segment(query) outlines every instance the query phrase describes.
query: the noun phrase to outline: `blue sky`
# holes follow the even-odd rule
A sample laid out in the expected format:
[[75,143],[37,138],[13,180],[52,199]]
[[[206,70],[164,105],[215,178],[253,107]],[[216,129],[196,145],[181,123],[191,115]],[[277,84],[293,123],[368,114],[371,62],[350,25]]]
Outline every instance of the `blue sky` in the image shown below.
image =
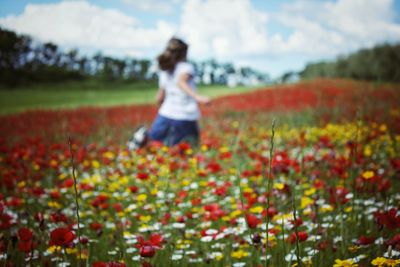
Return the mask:
[[167,40],[173,35],[180,37],[190,44],[189,57],[195,60],[214,58],[222,62],[232,62],[237,65],[246,65],[267,72],[274,78],[286,72],[301,70],[309,62],[333,59],[337,56],[385,42],[396,43],[400,42],[400,0],[286,0],[282,1],[262,0],[105,0],[1,0],[0,5],[0,26],[30,35],[40,41],[51,41],[57,43],[64,49],[78,48],[81,53],[94,53],[98,51],[119,57],[130,56],[154,59],[163,48]]

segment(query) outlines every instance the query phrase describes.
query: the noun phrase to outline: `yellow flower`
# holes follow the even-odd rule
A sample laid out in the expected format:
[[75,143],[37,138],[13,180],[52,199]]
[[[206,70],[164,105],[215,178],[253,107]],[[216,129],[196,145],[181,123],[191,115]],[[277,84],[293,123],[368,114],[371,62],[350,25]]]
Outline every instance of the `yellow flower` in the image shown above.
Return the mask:
[[66,248],[66,253],[69,254],[74,254],[78,252],[77,248]]
[[256,207],[252,207],[250,210],[251,213],[260,213],[265,209],[261,206],[254,206]]
[[231,256],[234,258],[240,259],[244,257],[248,256],[248,252],[246,252],[242,250],[237,250],[239,251],[235,251],[231,253]]
[[157,188],[153,188],[150,193],[151,193],[152,196],[156,196],[158,192]]
[[50,162],[50,166],[55,167],[57,166],[58,162],[56,160],[52,159]]
[[275,183],[274,186],[275,189],[282,190],[284,189],[284,184],[282,183]]
[[60,209],[62,207],[61,204],[57,203],[59,202],[53,201],[49,201],[48,204],[49,207],[52,208]]
[[231,212],[230,217],[235,218],[240,215],[241,215],[242,212],[239,210],[235,210]]
[[62,247],[60,246],[54,246],[56,245],[49,247],[47,250],[48,252],[52,254],[55,253],[59,253],[61,251]]
[[372,260],[371,264],[375,266],[383,267],[384,266],[392,267],[400,265],[400,259],[389,259],[382,257],[378,257],[373,260]]
[[222,153],[229,152],[229,148],[225,146],[219,148],[219,152]]
[[379,130],[382,132],[386,132],[387,130],[387,126],[385,124],[381,124],[383,125],[380,125]]
[[184,179],[181,183],[182,186],[188,186],[190,183],[190,181],[185,179],[185,181]]
[[352,211],[352,207],[350,206],[348,207],[347,207],[343,210],[346,212],[351,212]]
[[374,172],[372,171],[365,171],[362,175],[363,178],[367,180],[372,178],[373,176],[374,178]]
[[202,188],[203,187],[207,186],[208,182],[206,181],[200,181],[199,184]]
[[215,258],[218,262],[219,261],[223,258],[223,254],[219,252],[215,253],[214,254]]
[[100,165],[99,161],[95,160],[93,160],[92,163],[92,167],[96,169],[100,167]]
[[357,267],[358,265],[359,264],[355,264],[353,260],[347,259],[349,260],[344,260],[336,259],[334,264],[333,267]]
[[309,196],[315,193],[316,192],[316,188],[313,187],[309,189],[304,192],[305,195],[308,196]]
[[372,151],[371,147],[367,145],[368,146],[365,146],[364,150],[364,154],[366,157],[370,157],[372,153]]
[[233,129],[234,128],[238,128],[240,124],[239,123],[238,121],[233,121],[232,124]]
[[327,204],[323,205],[322,205],[319,210],[320,210],[321,213],[329,212],[333,210],[333,207],[331,205]]
[[141,194],[137,196],[137,201],[145,201],[147,199],[147,195],[145,194]]
[[38,164],[34,163],[35,164],[32,164],[33,169],[36,171],[40,170],[40,166]]
[[150,215],[144,216],[146,215],[140,215],[139,220],[146,223],[150,221],[151,220],[151,216]]
[[301,203],[300,208],[303,209],[308,206],[313,204],[314,202],[314,200],[308,197],[302,197],[301,199]]

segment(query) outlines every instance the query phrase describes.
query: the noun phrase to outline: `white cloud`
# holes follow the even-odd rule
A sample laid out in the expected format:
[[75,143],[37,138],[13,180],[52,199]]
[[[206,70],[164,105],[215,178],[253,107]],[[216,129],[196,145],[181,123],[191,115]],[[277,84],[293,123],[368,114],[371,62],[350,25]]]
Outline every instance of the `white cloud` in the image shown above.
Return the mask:
[[167,15],[174,13],[175,10],[177,6],[181,1],[181,0],[166,1],[164,0],[123,0],[123,2],[129,5],[142,11],[159,13],[162,14],[169,14]]
[[327,2],[304,0],[298,0],[297,2],[285,5],[280,13],[275,16],[277,20],[293,29],[293,33],[284,42],[285,51],[290,51],[308,54],[312,56],[333,56],[340,53],[344,53],[358,49],[362,47],[371,46],[384,41],[400,41],[400,25],[394,22],[394,14],[392,8],[393,4],[393,0],[339,0],[335,2]]
[[180,32],[188,41],[191,45],[191,51],[195,56],[204,57],[215,56],[218,58],[231,58],[236,55],[251,54],[258,53],[265,50],[268,45],[267,32],[266,25],[268,18],[267,14],[258,11],[252,6],[250,0],[222,0],[214,1],[188,0],[184,5],[181,19]]
[[28,34],[42,41],[51,41],[64,46],[82,47],[107,51],[114,51],[121,55],[128,54],[139,56],[150,56],[144,51],[157,51],[162,49],[163,45],[170,37],[174,31],[174,26],[164,21],[159,21],[154,28],[148,28],[142,27],[136,19],[117,10],[100,8],[85,1],[65,1],[57,4],[33,4],[27,5],[23,13],[17,16],[8,16],[4,18],[0,18],[0,25],[18,32]]

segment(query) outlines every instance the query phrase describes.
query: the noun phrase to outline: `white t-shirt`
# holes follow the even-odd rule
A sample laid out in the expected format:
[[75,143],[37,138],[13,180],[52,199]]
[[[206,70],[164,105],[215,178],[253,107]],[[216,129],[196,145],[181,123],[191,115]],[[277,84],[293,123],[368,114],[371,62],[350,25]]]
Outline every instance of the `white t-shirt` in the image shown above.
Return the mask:
[[[179,78],[182,74],[188,74],[194,77],[194,69],[193,65],[187,62],[180,62],[175,66],[175,70],[171,73],[164,71],[160,71],[159,76],[159,88],[165,90],[165,97],[163,102],[159,110],[159,114],[165,117],[176,120],[189,120],[191,121],[199,119],[200,113],[198,105],[196,101],[178,86]],[[193,90],[197,90],[193,78],[189,80],[189,85]]]

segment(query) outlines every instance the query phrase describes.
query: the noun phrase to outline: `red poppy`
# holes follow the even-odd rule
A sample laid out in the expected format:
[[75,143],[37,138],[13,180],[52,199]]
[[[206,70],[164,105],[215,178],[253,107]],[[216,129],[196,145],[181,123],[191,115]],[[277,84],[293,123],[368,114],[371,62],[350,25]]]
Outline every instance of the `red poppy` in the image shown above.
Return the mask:
[[246,214],[246,221],[249,227],[252,228],[256,228],[258,224],[260,224],[262,222],[261,219],[257,218],[255,215],[251,214]]
[[33,235],[33,233],[30,229],[23,227],[18,230],[18,237],[20,241],[22,241],[26,242],[32,239]]
[[372,244],[375,240],[377,238],[373,237],[369,237],[362,235],[361,235],[359,239],[356,242],[356,244],[361,245],[368,245]]
[[335,188],[330,188],[328,189],[330,197],[329,198],[330,203],[333,205],[342,204],[340,205],[346,204],[349,200],[349,198],[347,198],[349,191],[348,189],[342,186],[338,186]]
[[[299,242],[302,242],[307,240],[308,236],[307,232],[303,231],[299,231],[298,234],[298,238]],[[296,234],[294,231],[289,238],[289,242],[293,244],[294,243],[296,242]]]
[[217,173],[222,170],[222,168],[220,164],[214,161],[207,163],[207,170],[211,172],[212,173]]
[[381,227],[386,226],[389,230],[393,230],[400,227],[400,215],[397,215],[398,211],[396,208],[393,208],[388,211],[380,212],[379,211],[374,213],[374,216],[378,225]]
[[162,246],[162,242],[163,244],[164,240],[163,236],[159,234],[154,233],[150,235],[149,240],[150,244],[155,247],[157,248],[161,248]]
[[50,217],[51,221],[55,223],[60,222],[68,223],[68,218],[64,214],[60,212],[56,213],[55,212],[51,214],[50,213]]
[[103,226],[102,224],[97,222],[92,222],[94,223],[90,223],[89,228],[90,226],[90,229],[97,231],[102,230]]
[[386,241],[385,240],[385,245],[388,246],[393,246],[391,247],[397,250],[399,250],[400,248],[400,234],[397,234],[395,235],[390,239]]
[[9,228],[10,228],[13,223],[12,220],[12,216],[6,213],[2,213],[4,214],[0,214],[0,230],[5,230]]
[[141,247],[140,248],[140,256],[145,257],[153,257],[155,255],[155,251],[156,252],[154,247],[150,245],[145,245]]
[[19,251],[23,252],[28,253],[34,248],[34,244],[32,239],[33,237],[33,232],[29,229],[24,227],[19,229],[17,234],[19,239],[18,246]]
[[75,237],[74,233],[70,230],[67,228],[57,228],[51,232],[50,236],[50,240],[49,245],[52,246],[54,245],[59,246],[67,246],[71,244]]
[[121,212],[123,211],[123,207],[122,203],[116,202],[118,203],[115,203],[112,205],[113,209],[117,212]]
[[137,174],[137,178],[141,180],[148,180],[149,178],[149,177],[148,173],[141,172]]
[[144,240],[143,236],[137,236],[137,240],[138,242],[136,246],[136,247],[140,249],[140,255],[143,257],[152,257],[155,255],[156,249],[161,249],[162,247],[162,243],[164,242],[164,238],[159,234],[155,233],[151,234],[148,240]]
[[18,250],[25,253],[30,253],[31,251],[34,247],[33,241],[31,240],[27,240],[29,241],[20,241],[18,244]]
[[50,193],[50,197],[53,199],[57,199],[61,198],[61,193],[58,191],[53,191]]
[[132,193],[136,193],[138,191],[138,187],[136,186],[130,186],[129,189]]
[[298,227],[299,226],[303,224],[303,222],[301,218],[299,218],[301,217],[297,218],[296,223],[296,225],[295,222],[294,220],[290,220],[291,224],[294,225],[295,225]]

